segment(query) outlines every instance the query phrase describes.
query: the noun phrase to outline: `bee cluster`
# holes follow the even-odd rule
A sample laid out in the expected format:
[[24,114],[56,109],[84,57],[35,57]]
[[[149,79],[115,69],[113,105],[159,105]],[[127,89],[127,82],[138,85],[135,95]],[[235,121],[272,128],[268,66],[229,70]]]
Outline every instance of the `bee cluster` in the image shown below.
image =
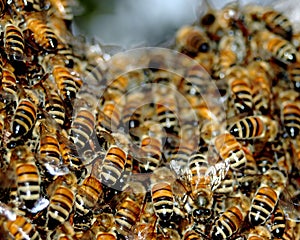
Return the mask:
[[21,1],[0,1],[1,25],[1,55],[0,128],[1,132],[0,213],[0,239],[206,239],[300,239],[300,97],[300,38],[287,17],[271,8],[255,5],[239,6],[235,1],[218,10],[210,8],[196,23],[181,28],[177,31],[173,45],[166,49],[160,48],[141,50],[110,56],[96,49],[98,45],[84,42],[73,35],[71,28],[73,17],[70,0]]

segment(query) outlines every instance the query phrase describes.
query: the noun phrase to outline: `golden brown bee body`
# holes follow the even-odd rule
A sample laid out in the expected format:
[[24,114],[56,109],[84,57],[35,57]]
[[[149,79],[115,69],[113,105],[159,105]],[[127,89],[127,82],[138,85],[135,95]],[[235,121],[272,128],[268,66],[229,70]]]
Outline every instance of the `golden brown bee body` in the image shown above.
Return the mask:
[[37,111],[36,107],[30,100],[26,99],[22,99],[19,103],[17,107],[16,112],[13,119],[11,127],[12,133],[15,137],[20,137],[26,135],[31,129],[34,125],[36,121],[37,115]]
[[244,219],[243,213],[242,212],[239,207],[234,206],[225,210],[225,212],[219,216],[217,220],[213,226],[211,230],[211,235],[212,239],[226,239],[230,237],[235,233],[238,231],[241,226]]
[[300,64],[299,62],[295,62],[295,63],[289,65],[288,68],[288,74],[289,78],[293,84],[294,88],[297,92],[300,92]]
[[256,192],[252,200],[252,203],[250,208],[249,217],[250,222],[253,226],[257,226],[262,224],[266,222],[266,221],[271,215],[274,210],[277,203],[278,199],[277,193],[271,188],[267,186],[263,187],[260,187]]
[[78,148],[81,149],[85,147],[89,140],[94,130],[95,122],[95,118],[93,114],[90,110],[86,109],[80,109],[77,113],[75,118],[71,125],[71,129],[70,136],[71,139]]
[[242,168],[244,167],[246,163],[246,159],[245,154],[240,144],[232,134],[228,133],[224,133],[216,137],[215,142],[215,147],[217,151],[221,157],[224,161],[229,161],[230,166],[233,170],[237,170]]
[[8,104],[12,101],[14,105],[14,107],[16,107],[18,99],[17,90],[17,82],[15,74],[13,72],[6,68],[3,68],[2,71],[2,83],[1,88],[4,92],[3,95],[5,102],[6,103]]
[[74,191],[68,186],[65,186],[61,184],[59,184],[50,198],[50,202],[48,207],[47,216],[47,221],[46,225],[49,230],[53,230],[58,226],[65,222],[68,218],[72,210],[75,197]]
[[38,18],[34,17],[29,17],[26,21],[27,24],[27,28],[33,33],[33,37],[36,42],[41,48],[42,50],[47,51],[51,51],[49,52],[56,50],[57,47],[59,42],[58,38],[52,29],[42,20]]
[[61,66],[57,65],[53,67],[52,73],[58,88],[61,98],[65,101],[71,103],[72,101],[76,96],[78,89],[75,76],[73,75],[72,74],[70,70],[64,66]]
[[300,101],[294,101],[292,102],[285,102],[283,105],[282,112],[282,116],[283,124],[289,136],[293,139],[297,138],[300,132]]
[[26,217],[22,216],[17,215],[15,220],[9,220],[5,221],[4,226],[4,228],[8,233],[11,239],[21,239],[36,240],[40,240],[41,238],[38,231],[35,228],[30,222],[30,220],[25,218]]
[[261,47],[265,52],[281,62],[286,64],[290,64],[296,62],[296,58],[297,52],[294,46],[288,41],[284,39],[279,36],[267,31],[261,31],[255,34],[254,40],[258,43],[256,44]]
[[40,139],[39,150],[40,158],[47,162],[51,164],[59,165],[61,161],[61,153],[60,149],[59,142],[55,133],[52,133],[46,129],[47,125],[46,127],[43,123],[40,125],[41,135]]
[[265,23],[267,28],[274,33],[279,35],[286,39],[290,40],[293,34],[293,30],[291,21],[284,15],[281,13],[275,10],[267,10],[263,12],[261,18]]
[[118,106],[119,105],[112,101],[107,101],[103,104],[105,105],[98,111],[97,120],[97,124],[96,128],[97,132],[100,132],[103,128],[107,131],[111,132],[115,132],[118,127],[120,123],[121,114],[120,110]]
[[176,44],[177,48],[179,51],[189,55],[194,55],[200,52],[208,52],[210,49],[210,47],[208,39],[205,33],[201,31],[201,29],[197,27],[193,26],[184,26],[177,31],[176,38]]
[[4,43],[4,47],[7,53],[8,57],[9,60],[14,61],[18,61],[22,60],[24,53],[24,49],[25,45],[24,38],[23,34],[20,28],[15,24],[11,23],[7,23],[5,26],[4,33],[4,39],[5,39]]
[[142,160],[142,162],[140,167],[142,172],[152,172],[160,165],[162,158],[162,152],[161,154],[162,149],[161,142],[159,139],[152,137],[148,136],[144,136],[141,142],[141,145],[142,155],[138,158]]
[[121,176],[121,175],[124,170],[125,165],[126,161],[126,153],[124,150],[117,146],[113,145],[108,150],[104,158],[102,167],[101,168],[99,178],[102,183],[108,186],[110,186],[114,185]]
[[277,207],[274,212],[272,217],[271,218],[271,230],[270,230],[272,234],[275,238],[281,238],[283,235],[285,231],[286,227],[285,217],[285,213],[284,213],[283,209],[278,206]]
[[46,98],[45,108],[46,110],[49,114],[55,121],[58,125],[63,126],[63,125],[65,121],[65,108],[63,104],[63,102],[61,98],[56,92],[53,92],[49,94],[51,95]]
[[[84,179],[82,183],[79,187],[77,195],[76,194],[76,199],[80,198],[83,204],[76,204],[76,209],[78,209],[77,213],[82,216],[84,212],[88,212],[90,209],[94,207],[103,194],[102,186],[98,179],[92,176],[89,176]],[[82,208],[87,210],[88,211],[81,210]],[[80,202],[76,201],[76,203]]]
[[32,209],[37,200],[40,198],[41,188],[41,177],[37,166],[35,157],[33,153],[23,147],[19,147],[14,149],[11,155],[11,162],[14,166],[16,177],[17,192],[21,200],[24,201],[25,205],[28,209]]
[[168,221],[171,217],[173,215],[174,207],[174,197],[171,186],[169,183],[165,182],[158,182],[151,187],[151,191],[152,201],[154,209],[155,214],[163,221]]

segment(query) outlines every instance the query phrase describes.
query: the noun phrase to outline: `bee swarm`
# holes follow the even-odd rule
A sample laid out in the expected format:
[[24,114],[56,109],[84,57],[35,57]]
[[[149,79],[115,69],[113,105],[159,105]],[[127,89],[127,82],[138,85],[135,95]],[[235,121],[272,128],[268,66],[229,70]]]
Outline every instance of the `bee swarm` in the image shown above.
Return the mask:
[[271,8],[255,5],[239,6],[232,2],[219,10],[210,8],[196,23],[181,27],[174,37],[174,44],[167,49],[156,49],[113,55],[103,53],[98,45],[89,43],[73,35],[71,28],[73,18],[71,1],[51,0],[5,1],[0,0],[1,25],[1,58],[0,125],[1,135],[0,239],[220,239],[300,239],[300,60],[300,33],[294,32],[292,24],[287,17]]

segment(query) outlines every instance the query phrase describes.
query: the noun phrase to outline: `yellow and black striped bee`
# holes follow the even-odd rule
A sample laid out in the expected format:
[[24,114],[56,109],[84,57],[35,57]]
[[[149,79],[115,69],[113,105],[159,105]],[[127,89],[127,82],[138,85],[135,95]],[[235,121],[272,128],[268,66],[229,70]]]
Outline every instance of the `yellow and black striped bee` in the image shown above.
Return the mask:
[[271,141],[274,140],[277,135],[278,130],[278,126],[277,121],[270,118],[266,116],[256,115],[258,116],[250,116],[242,118],[233,123],[228,129],[229,131],[235,138],[240,139],[248,140],[255,139],[262,139],[267,141]]
[[264,224],[271,215],[275,209],[276,205],[278,201],[278,196],[276,192],[270,187],[266,186],[262,186],[257,189],[257,190],[253,197],[249,213],[249,219],[250,223],[254,226],[256,226]]
[[31,130],[35,123],[37,118],[37,108],[35,104],[28,99],[21,99],[19,102],[12,120],[11,127],[12,135],[17,138],[21,137],[25,135]]
[[254,52],[258,52],[263,51],[265,55],[258,55],[264,59],[268,55],[285,64],[290,64],[296,62],[296,58],[297,52],[294,46],[288,41],[281,37],[280,36],[268,31],[269,30],[261,30],[263,31],[258,31],[253,37],[253,44]]
[[36,240],[40,240],[41,238],[40,234],[39,233],[31,222],[32,221],[24,216],[18,215],[17,216],[16,214],[15,219],[7,219],[7,220],[3,222],[3,228],[5,232],[2,237],[3,237],[7,234],[6,238],[7,237],[10,239],[23,239]]
[[269,63],[265,61],[252,61],[247,67],[249,74],[249,79],[251,80],[252,90],[252,94],[254,111],[261,114],[265,114],[270,113],[271,109],[271,101],[272,93],[271,89],[272,73],[272,69]]
[[40,137],[39,152],[39,156],[42,161],[43,162],[48,164],[57,166],[61,164],[61,157],[62,159],[59,142],[56,134],[55,127],[54,130],[52,128],[56,126],[51,126],[45,121],[40,123]]
[[212,210],[211,210],[213,202],[213,194],[211,190],[210,177],[206,175],[208,168],[208,164],[207,157],[206,153],[200,151],[192,153],[189,159],[188,177],[188,181],[191,187],[191,196],[194,201],[195,207],[193,213],[193,218],[198,222],[205,222],[209,221],[212,214]]
[[7,55],[8,60],[13,61],[19,61],[23,60],[24,56],[24,52],[25,44],[23,33],[22,31],[17,24],[12,21],[11,22],[7,22],[7,24],[5,24],[4,31],[4,45],[5,51]]
[[14,149],[11,155],[11,160],[10,160],[14,167],[16,176],[17,193],[18,193],[20,200],[24,202],[26,206],[29,210],[33,208],[36,201],[40,198],[41,192],[41,178],[39,170],[36,164],[36,159],[33,153],[29,150],[27,150],[25,146],[21,146]]
[[46,226],[48,230],[53,230],[57,227],[65,222],[69,217],[74,205],[75,199],[75,188],[77,180],[76,176],[72,172],[65,175],[58,177],[48,188],[48,192],[50,192],[50,200],[49,205],[47,209],[46,220]]
[[282,13],[276,10],[269,7],[263,6],[254,5],[250,5],[246,7],[246,11],[245,13],[247,16],[248,14],[251,19],[251,21],[260,21],[262,25],[264,25],[267,29],[276,34],[288,40],[291,40],[293,33],[293,29],[291,21]]
[[176,34],[176,48],[181,52],[190,56],[195,56],[197,53],[202,52],[206,53],[206,52],[210,51],[210,45],[208,37],[207,37],[205,32],[202,31],[199,27],[193,26],[184,26],[179,29]]
[[95,118],[93,113],[88,109],[82,108],[77,113],[71,125],[70,138],[75,145],[80,149],[83,149],[89,141],[94,131],[95,122]]
[[73,218],[74,224],[74,228],[76,232],[89,230],[88,229],[92,226],[94,218],[94,214],[93,214],[92,210],[103,196],[103,191],[102,186],[99,180],[92,176],[87,176],[82,182],[78,189],[75,201],[75,209],[76,211]]
[[244,215],[241,209],[237,206],[233,206],[225,210],[225,212],[220,215],[217,219],[211,230],[210,236],[211,234],[212,239],[227,239],[229,238],[239,230],[244,220]]
[[158,122],[159,122],[166,131],[167,133],[174,134],[178,134],[179,128],[179,116],[177,116],[178,112],[176,100],[171,96],[166,97],[168,98],[161,99],[157,101],[156,106],[156,113]]
[[247,235],[247,240],[257,240],[272,239],[271,233],[270,232],[266,226],[255,226],[255,227],[250,229],[249,233]]
[[45,105],[45,109],[48,113],[54,120],[59,126],[63,126],[63,125],[65,121],[66,114],[64,105],[62,100],[58,93],[54,90],[50,92],[49,92],[46,99]]
[[115,230],[120,234],[124,236],[128,235],[132,232],[135,225],[137,224],[138,218],[141,212],[143,203],[145,198],[145,187],[139,182],[131,182],[128,186],[124,188],[122,193],[114,198],[111,203],[111,207],[116,204],[116,212],[114,215],[115,226]]
[[300,132],[300,101],[298,100],[294,101],[288,101],[283,103],[282,105],[281,116],[284,127],[290,138],[294,139],[298,137]]
[[270,219],[271,225],[270,230],[273,237],[277,238],[281,238],[283,235],[285,231],[286,227],[286,223],[285,214],[283,210],[280,206],[277,206],[273,214]]
[[162,145],[161,140],[156,137],[152,137],[145,135],[141,140],[141,145],[140,150],[141,148],[141,154],[138,154],[140,155],[135,157],[140,161],[141,161],[140,166],[141,171],[144,172],[152,172],[160,166],[162,159]]
[[105,155],[100,171],[101,172],[97,174],[97,178],[99,178],[102,184],[103,184],[110,187],[114,185],[121,176],[121,175],[124,170],[126,162],[126,158],[127,154],[123,149],[115,145],[112,145],[108,150]]
[[24,36],[28,35],[30,36],[25,39],[32,38],[42,51],[47,51],[51,52],[56,50],[59,43],[59,39],[58,38],[54,32],[47,24],[44,20],[37,15],[33,14],[28,14],[28,16],[26,16],[26,31],[28,28],[29,32],[29,33]]
[[229,162],[229,165],[232,170],[238,170],[244,168],[245,165],[247,160],[245,154],[245,153],[241,145],[232,134],[228,133],[223,133],[225,134],[221,134],[215,138],[215,147],[217,151],[223,160]]
[[78,84],[80,84],[81,79],[76,76],[76,74],[68,68],[62,65],[55,65],[52,70],[52,74],[55,81],[57,85],[58,90],[61,97],[68,105],[69,108],[72,103],[72,102],[75,98],[79,88]]
[[118,127],[120,123],[121,115],[121,110],[119,106],[119,105],[112,101],[105,101],[103,105],[97,112],[97,123],[96,130],[98,134],[104,129],[109,132],[115,132]]
[[9,69],[5,67],[2,70],[2,82],[1,87],[2,93],[1,93],[3,100],[3,101],[8,107],[11,103],[14,109],[15,107],[16,109],[18,102],[18,97],[17,86],[17,82],[15,74]]
[[174,209],[174,196],[172,190],[172,188],[170,184],[166,182],[158,182],[154,184],[153,184],[151,188],[151,194],[154,211],[158,218],[163,221],[168,221],[171,217],[173,215]]
[[300,64],[299,62],[295,62],[295,63],[289,65],[287,70],[289,78],[293,84],[294,88],[297,92],[300,92]]

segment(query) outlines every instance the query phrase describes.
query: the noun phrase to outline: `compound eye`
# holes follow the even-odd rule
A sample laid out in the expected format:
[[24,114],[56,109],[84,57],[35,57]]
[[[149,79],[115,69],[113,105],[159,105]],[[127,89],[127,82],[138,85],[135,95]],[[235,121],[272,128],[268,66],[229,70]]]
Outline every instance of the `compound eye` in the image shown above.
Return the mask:
[[201,20],[201,24],[205,26],[209,26],[213,24],[214,23],[216,19],[214,15],[211,13],[209,13],[205,15]]

